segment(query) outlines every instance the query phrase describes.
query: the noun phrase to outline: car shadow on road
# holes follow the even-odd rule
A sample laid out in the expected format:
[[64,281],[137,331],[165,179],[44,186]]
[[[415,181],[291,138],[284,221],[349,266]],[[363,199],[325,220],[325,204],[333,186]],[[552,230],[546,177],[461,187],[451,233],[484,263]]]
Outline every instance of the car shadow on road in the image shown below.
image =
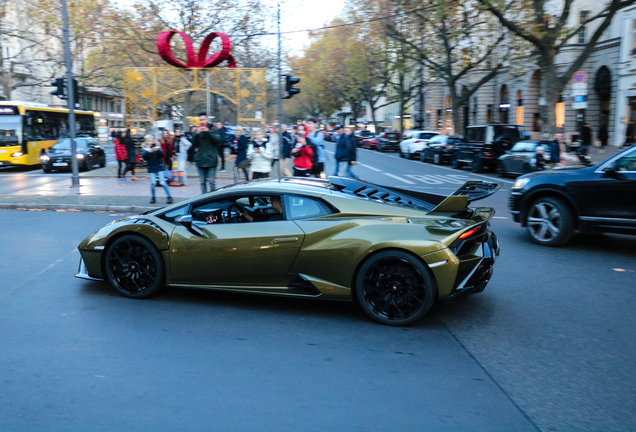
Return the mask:
[[[251,312],[286,315],[292,318],[314,318],[325,319],[329,321],[337,320],[347,324],[359,322],[374,324],[362,311],[357,305],[350,301],[341,301],[285,297],[236,292],[183,288],[168,288],[147,299],[139,300],[130,299],[131,302],[160,302],[166,304],[193,305],[210,307],[211,311],[221,309],[225,312],[232,310],[242,314]],[[121,297],[107,282],[86,282],[83,287],[84,291],[88,294],[112,297]],[[439,324],[432,313],[428,313],[420,322],[408,327],[425,329],[430,328],[438,328]]]

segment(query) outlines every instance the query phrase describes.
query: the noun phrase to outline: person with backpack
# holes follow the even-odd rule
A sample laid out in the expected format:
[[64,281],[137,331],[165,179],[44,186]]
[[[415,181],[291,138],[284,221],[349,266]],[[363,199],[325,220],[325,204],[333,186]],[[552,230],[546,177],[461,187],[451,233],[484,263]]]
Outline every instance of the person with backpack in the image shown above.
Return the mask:
[[319,122],[318,118],[309,118],[306,125],[308,130],[306,138],[310,143],[314,152],[314,163],[312,169],[311,174],[320,179],[321,174],[324,170],[325,155],[324,144],[324,134],[318,130]]

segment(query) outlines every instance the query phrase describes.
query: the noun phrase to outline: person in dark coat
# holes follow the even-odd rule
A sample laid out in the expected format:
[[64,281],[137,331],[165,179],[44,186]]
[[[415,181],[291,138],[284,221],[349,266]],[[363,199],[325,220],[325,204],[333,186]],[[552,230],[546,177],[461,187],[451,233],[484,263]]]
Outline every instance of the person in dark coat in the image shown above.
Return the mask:
[[163,175],[164,169],[164,155],[160,146],[155,143],[152,135],[146,135],[145,140],[145,146],[141,157],[147,161],[147,168],[149,176],[152,197],[150,201],[151,204],[156,203],[155,190],[155,185],[157,181],[164,189],[168,198],[166,203],[171,204],[173,200],[170,194],[169,188]]
[[198,170],[202,193],[207,193],[206,184],[206,180],[210,185],[210,191],[215,191],[215,183],[216,169],[218,165],[219,149],[222,145],[219,134],[210,130],[207,126],[200,126],[197,133],[194,138],[193,143],[195,150],[194,162],[196,163]]
[[562,138],[562,134],[555,134],[553,139],[550,143],[550,167],[553,168],[558,165],[561,161],[560,147],[560,143],[559,139]]
[[281,149],[282,149],[282,153],[280,157],[282,162],[282,175],[285,177],[290,177],[293,175],[292,171],[293,167],[293,163],[290,155],[291,151],[295,144],[292,135],[287,131],[287,127],[284,123],[282,126],[282,137],[283,139]]
[[351,127],[345,127],[343,134],[339,136],[336,146],[336,150],[335,159],[336,159],[335,176],[339,175],[341,164],[347,164],[346,176],[354,178],[360,178],[352,172],[352,166],[356,164],[357,154],[357,143],[355,137],[353,136]]
[[123,138],[123,142],[126,148],[127,152],[127,165],[122,175],[122,178],[125,178],[126,172],[131,171],[132,175],[131,180],[136,181],[138,180],[135,175],[135,167],[137,163],[137,155],[136,151],[135,144],[132,138],[130,129],[127,129]]
[[224,149],[226,144],[226,140],[228,132],[222,122],[215,122],[216,130],[220,137],[221,141],[221,145],[219,155],[221,162],[221,168],[219,172],[225,172],[225,156]]
[[601,148],[603,148],[607,145],[609,136],[608,132],[608,128],[607,124],[604,123],[600,125],[598,134],[598,138],[601,144]]
[[236,183],[240,175],[239,170],[243,171],[246,181],[249,181],[249,174],[247,169],[249,166],[249,162],[247,159],[247,151],[249,143],[247,137],[245,137],[243,128],[240,126],[235,127],[235,133],[237,141],[237,154],[234,169],[234,179]]
[[582,128],[581,137],[582,146],[587,147],[591,146],[592,145],[592,141],[593,133],[590,124],[586,122]]

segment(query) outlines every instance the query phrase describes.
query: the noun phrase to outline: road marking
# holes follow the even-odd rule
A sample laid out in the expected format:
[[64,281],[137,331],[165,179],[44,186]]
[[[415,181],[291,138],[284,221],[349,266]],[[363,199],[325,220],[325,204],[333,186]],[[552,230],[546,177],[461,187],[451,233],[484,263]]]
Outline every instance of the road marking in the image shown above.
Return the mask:
[[414,182],[410,181],[398,176],[394,175],[390,173],[382,172],[383,174],[391,177],[398,180],[408,184],[417,184]]
[[506,217],[494,216],[493,219],[509,219]]
[[372,170],[378,172],[382,172],[382,170],[376,168],[365,164],[360,164],[361,166]]

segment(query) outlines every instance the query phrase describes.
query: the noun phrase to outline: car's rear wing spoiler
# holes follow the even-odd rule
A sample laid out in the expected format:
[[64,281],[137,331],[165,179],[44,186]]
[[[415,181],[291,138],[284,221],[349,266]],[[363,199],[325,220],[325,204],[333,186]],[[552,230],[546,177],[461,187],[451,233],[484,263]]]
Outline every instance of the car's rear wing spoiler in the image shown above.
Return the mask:
[[466,209],[468,203],[485,198],[493,194],[503,186],[501,182],[467,181],[451,195],[447,196],[386,186],[380,186],[358,179],[330,176],[329,180],[333,187],[342,192],[351,194],[362,198],[401,205],[421,208],[430,212],[460,212]]

